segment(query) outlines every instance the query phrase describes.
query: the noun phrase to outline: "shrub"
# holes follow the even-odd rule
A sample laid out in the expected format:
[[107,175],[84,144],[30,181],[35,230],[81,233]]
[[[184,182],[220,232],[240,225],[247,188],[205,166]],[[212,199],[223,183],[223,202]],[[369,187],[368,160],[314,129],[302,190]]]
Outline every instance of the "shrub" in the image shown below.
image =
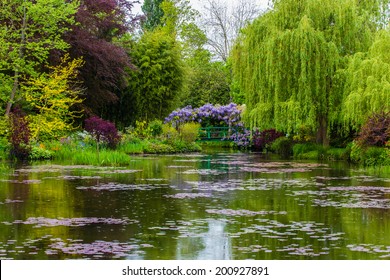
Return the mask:
[[192,122],[188,123],[186,123],[181,126],[180,129],[180,136],[182,140],[186,143],[191,143],[196,141],[198,137],[200,126],[200,124]]
[[230,136],[229,139],[232,140],[235,145],[240,149],[245,149],[249,148],[251,144],[250,139],[250,130],[244,129],[241,131],[237,131]]
[[138,144],[142,143],[142,140],[133,134],[124,134],[123,136],[122,134],[121,141],[123,143],[127,143]]
[[9,147],[10,145],[8,141],[4,138],[0,138],[0,159],[6,159],[9,152]]
[[312,143],[300,143],[293,145],[293,154],[295,158],[301,154],[308,153],[306,152],[312,151],[316,149],[316,145]]
[[350,160],[353,162],[359,162],[362,157],[363,152],[363,148],[360,145],[359,146],[355,140],[354,142],[352,142],[350,154]]
[[319,145],[312,143],[301,143],[293,145],[293,154],[294,158],[301,159],[326,159],[327,153],[327,149],[322,146],[323,145]]
[[331,160],[349,160],[350,148],[346,147],[348,148],[331,148],[326,151],[326,159]]
[[302,142],[304,143],[311,142],[315,141],[316,137],[315,137],[314,133],[311,128],[303,125],[302,125],[298,127],[298,128],[295,135],[293,136],[293,140],[296,142]]
[[177,130],[175,128],[168,124],[164,124],[162,127],[162,132],[163,130],[161,137],[163,141],[169,144],[170,143],[172,143],[178,139],[179,139],[179,134]]
[[163,131],[162,127],[163,125],[162,121],[160,120],[155,120],[151,122],[150,122],[148,126],[148,130],[150,131],[151,135],[155,137],[161,135]]
[[271,143],[275,141],[278,138],[283,136],[284,134],[275,130],[276,129],[270,129],[262,131],[261,132],[257,129],[253,132],[252,137],[252,143],[253,149],[260,151],[262,151],[265,149],[270,147]]
[[108,121],[102,119],[96,116],[94,116],[85,120],[85,130],[90,133],[94,137],[98,144],[101,142],[106,142],[110,148],[115,148],[118,143],[119,143],[120,139],[120,137],[116,128],[114,124]]
[[30,153],[31,147],[29,146],[30,134],[29,124],[27,119],[23,112],[16,106],[13,111],[10,115],[10,130],[11,156],[15,157],[22,160],[27,159]]
[[386,165],[390,165],[390,150],[386,147],[363,147],[357,143],[355,141],[352,145],[351,149],[351,153],[350,155],[351,161],[362,164],[365,166],[373,166]]
[[358,144],[365,146],[370,146],[383,147],[387,144],[385,143],[390,140],[390,111],[388,112],[382,112],[373,114],[366,122],[362,127],[360,131],[359,135],[357,139]]
[[152,134],[151,128],[148,126],[146,121],[136,121],[135,127],[134,128],[132,127],[128,129],[128,132],[136,137],[140,138],[141,139],[145,139],[149,138]]
[[164,153],[173,153],[174,151],[173,147],[169,145],[163,143],[153,142],[146,142],[144,148],[143,148],[145,153],[153,153],[151,154],[159,153],[157,154]]
[[53,158],[53,154],[51,151],[47,150],[42,146],[41,145],[39,146],[33,146],[31,149],[30,156],[29,154],[29,159],[34,160],[47,160]]
[[288,158],[292,153],[293,142],[290,138],[286,137],[278,137],[271,145],[271,150],[272,150],[284,158]]
[[4,116],[0,116],[0,137],[3,137],[8,138],[9,136],[9,123],[8,119]]

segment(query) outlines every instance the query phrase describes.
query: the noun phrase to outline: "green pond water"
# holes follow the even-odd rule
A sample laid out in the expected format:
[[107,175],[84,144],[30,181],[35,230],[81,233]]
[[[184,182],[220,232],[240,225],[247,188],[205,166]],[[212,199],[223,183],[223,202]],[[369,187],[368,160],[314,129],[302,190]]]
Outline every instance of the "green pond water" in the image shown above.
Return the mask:
[[313,162],[270,160],[259,154],[219,152],[212,153],[159,156],[132,157],[131,166],[124,168],[114,168],[42,163],[32,165],[12,166],[0,162],[0,259],[144,259],[148,260],[167,259],[280,259],[390,259],[390,173],[375,175],[339,162]]

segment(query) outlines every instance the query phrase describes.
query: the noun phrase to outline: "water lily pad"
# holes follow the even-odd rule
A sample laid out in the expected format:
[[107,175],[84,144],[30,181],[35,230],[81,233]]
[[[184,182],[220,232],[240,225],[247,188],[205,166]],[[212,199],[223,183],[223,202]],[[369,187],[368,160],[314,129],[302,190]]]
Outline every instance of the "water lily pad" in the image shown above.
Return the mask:
[[68,226],[76,227],[94,224],[119,225],[126,225],[135,223],[139,222],[136,220],[132,220],[125,218],[124,219],[108,218],[85,217],[79,218],[61,218],[57,219],[40,217],[31,217],[24,221],[17,220],[12,223],[17,224],[21,224],[36,225],[36,227],[41,227]]

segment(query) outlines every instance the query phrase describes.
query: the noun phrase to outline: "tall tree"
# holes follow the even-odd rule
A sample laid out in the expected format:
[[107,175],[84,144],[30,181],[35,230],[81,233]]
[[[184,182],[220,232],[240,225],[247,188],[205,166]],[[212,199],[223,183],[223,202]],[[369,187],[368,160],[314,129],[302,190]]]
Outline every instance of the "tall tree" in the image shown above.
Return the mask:
[[76,1],[52,0],[9,0],[0,2],[0,77],[2,81],[0,88],[2,101],[7,103],[6,107],[5,114],[8,115],[14,102],[19,96],[20,84],[30,77],[36,76],[47,64],[50,52],[57,50],[64,51],[70,46],[62,39],[62,35],[69,30],[68,26],[74,22],[73,14],[75,14],[78,2]]
[[226,70],[222,62],[212,62],[207,60],[202,63],[204,64],[199,64],[189,69],[187,75],[187,81],[185,90],[181,100],[182,101],[180,107],[191,105],[193,108],[200,107],[207,103],[214,104],[225,105],[230,102],[230,91],[229,82],[226,74]]
[[204,9],[205,11],[203,19],[206,30],[207,30],[208,44],[211,48],[216,58],[222,61],[227,62],[231,49],[242,28],[256,18],[260,14],[260,9],[253,0],[241,0],[235,1],[234,6],[232,7],[227,6],[226,2],[222,2],[219,0],[207,0]]
[[367,51],[372,42],[373,35],[378,27],[377,21],[373,20],[373,11],[378,11],[380,2],[372,0],[368,10],[365,2],[362,7],[361,1],[341,0],[278,0],[273,3],[273,10],[266,13],[253,22],[245,31],[236,45],[233,56],[234,75],[239,84],[240,88],[245,94],[247,108],[246,113],[246,121],[251,127],[268,128],[272,127],[289,132],[293,132],[303,125],[313,130],[317,135],[317,143],[328,144],[328,132],[333,122],[339,122],[339,111],[342,99],[342,93],[343,87],[340,76],[340,70],[345,68],[350,57],[354,53]]
[[85,87],[85,99],[83,103],[86,114],[95,114],[106,117],[105,114],[111,105],[112,106],[119,100],[122,90],[126,87],[127,75],[126,68],[131,68],[132,65],[126,51],[118,41],[121,37],[130,32],[137,19],[131,14],[133,2],[124,0],[81,0],[76,16],[76,24],[72,26],[72,30],[67,35],[65,39],[71,46],[69,51],[72,58],[84,57],[85,63],[79,70],[80,74],[79,76]]
[[42,73],[37,77],[30,79],[23,87],[23,94],[24,98],[28,103],[31,113],[28,117],[31,135],[34,140],[45,140],[53,138],[57,139],[75,128],[73,124],[76,118],[81,117],[81,112],[74,111],[72,107],[82,102],[79,85],[77,83],[77,69],[81,67],[83,63],[82,58],[69,61],[69,56],[65,55],[62,59],[60,64],[54,67],[50,67],[49,73]]
[[142,23],[142,27],[146,30],[153,30],[158,27],[161,26],[164,13],[161,7],[161,3],[165,0],[144,0],[142,7],[142,10],[145,16],[145,18],[143,22]]
[[[182,88],[183,80],[183,68],[180,50],[175,38],[160,28],[154,31],[144,33],[140,40],[135,43],[130,53],[137,70],[130,73],[129,88],[130,97],[123,99],[124,103],[122,107],[130,103],[132,110],[133,119],[149,121],[155,119],[161,119],[167,116],[174,108]],[[128,112],[130,108],[124,108]]]
[[375,41],[367,53],[358,53],[353,56],[346,71],[346,82],[341,113],[341,117],[346,124],[358,129],[373,113],[377,113],[383,111],[390,112],[390,30],[388,27],[387,30],[383,30],[377,34]]

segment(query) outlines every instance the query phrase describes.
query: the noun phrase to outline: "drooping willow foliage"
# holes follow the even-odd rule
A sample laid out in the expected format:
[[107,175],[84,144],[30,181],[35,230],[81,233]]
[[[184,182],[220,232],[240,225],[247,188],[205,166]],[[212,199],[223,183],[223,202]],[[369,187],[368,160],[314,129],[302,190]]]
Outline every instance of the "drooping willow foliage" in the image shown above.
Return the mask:
[[357,128],[361,126],[373,113],[382,111],[386,112],[390,112],[390,29],[380,31],[375,41],[367,54],[363,53],[358,53],[351,59],[347,73],[342,112],[342,117],[345,123]]
[[303,125],[310,128],[317,133],[317,141],[327,145],[327,133],[332,124],[340,122],[341,111],[345,76],[345,72],[339,71],[347,67],[349,58],[358,52],[366,52],[372,44],[375,33],[379,25],[379,9],[384,1],[332,0],[279,0],[274,2],[273,9],[262,15],[244,30],[235,47],[232,56],[234,77],[245,95],[245,102],[247,107],[244,119],[251,128],[256,127],[263,129],[271,127],[291,133]]

